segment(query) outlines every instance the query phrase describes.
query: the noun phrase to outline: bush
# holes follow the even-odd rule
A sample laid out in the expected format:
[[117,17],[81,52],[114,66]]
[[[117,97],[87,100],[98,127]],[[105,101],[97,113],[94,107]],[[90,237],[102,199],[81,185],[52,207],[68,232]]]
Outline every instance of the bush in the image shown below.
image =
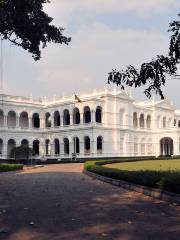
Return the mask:
[[0,164],[0,172],[4,172],[13,171],[22,170],[23,169],[23,165],[19,164]]
[[18,159],[19,160],[24,159],[22,160],[27,160],[31,158],[33,154],[33,150],[27,146],[21,145],[23,146],[16,147],[12,149],[10,156],[16,160]]
[[163,190],[171,191],[176,193],[180,193],[180,172],[178,171],[153,171],[147,170],[131,171],[118,169],[108,168],[104,166],[102,166],[106,164],[111,162],[109,161],[93,161],[89,162],[85,162],[85,170],[99,174],[103,176],[119,180],[122,180],[130,182],[137,184],[155,188],[159,188]]

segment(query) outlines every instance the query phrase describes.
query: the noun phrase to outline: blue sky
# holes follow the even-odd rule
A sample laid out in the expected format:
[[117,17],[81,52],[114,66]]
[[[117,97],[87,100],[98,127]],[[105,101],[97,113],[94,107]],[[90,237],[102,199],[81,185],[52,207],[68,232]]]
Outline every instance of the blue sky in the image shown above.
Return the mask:
[[[110,0],[52,0],[50,4],[46,4],[45,9],[54,19],[56,25],[66,27],[65,34],[72,37],[72,41],[70,46],[55,45],[51,43],[42,53],[42,59],[38,62],[34,62],[30,54],[19,48],[11,45],[7,42],[4,42],[4,90],[10,94],[27,95],[33,94],[34,96],[67,95],[74,93],[87,92],[94,89],[103,88],[107,80],[107,73],[113,68],[124,68],[129,64],[133,64],[138,67],[142,62],[150,60],[158,54],[164,54],[168,52],[169,35],[167,32],[169,22],[176,18],[180,8],[180,0]],[[180,108],[179,96],[180,80],[169,80],[165,89],[166,97],[173,101],[176,106]],[[143,89],[139,89],[134,91],[134,96],[141,99],[144,98]]]

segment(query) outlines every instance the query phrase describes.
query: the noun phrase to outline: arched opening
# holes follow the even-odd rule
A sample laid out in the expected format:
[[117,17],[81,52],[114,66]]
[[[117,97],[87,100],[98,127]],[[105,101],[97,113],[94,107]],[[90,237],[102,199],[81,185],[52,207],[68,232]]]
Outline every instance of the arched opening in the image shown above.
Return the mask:
[[136,128],[137,128],[138,124],[138,122],[137,113],[135,111],[133,114],[133,127]]
[[33,128],[40,128],[40,121],[39,114],[38,113],[34,113],[32,119],[32,124]]
[[79,154],[80,152],[80,142],[78,137],[75,137],[74,140],[74,153]]
[[0,156],[2,156],[3,152],[3,141],[4,140],[0,139]]
[[147,128],[150,129],[151,127],[151,116],[149,114],[147,117]]
[[59,127],[60,125],[60,121],[61,123],[60,119],[60,115],[59,111],[55,111],[54,114],[54,125],[55,127]]
[[102,123],[102,108],[101,107],[97,107],[96,109],[96,113],[95,118],[96,116],[96,122],[98,123]]
[[174,118],[174,126],[176,126],[177,122],[176,118],[175,120]]
[[51,128],[51,115],[48,111],[45,115],[45,124],[46,128]]
[[45,140],[45,144],[46,154],[47,156],[50,155],[50,140],[48,139]]
[[166,125],[166,117],[163,117],[163,128],[164,128],[168,127]]
[[12,156],[11,155],[12,150],[16,147],[16,143],[14,139],[10,139],[9,141],[8,139],[7,150],[7,156],[10,157],[14,157]]
[[97,154],[102,154],[103,146],[103,139],[100,135],[97,139]]
[[55,139],[54,142],[55,151],[55,155],[59,155],[60,153],[60,144],[59,139]]
[[174,154],[174,148],[173,139],[169,138],[170,137],[166,137],[160,140],[160,155],[163,156],[170,156]]
[[2,110],[0,110],[0,127],[3,127],[4,125],[4,114]]
[[75,108],[73,111],[73,124],[80,124],[80,113],[78,108]]
[[87,136],[85,136],[84,141],[84,149],[85,155],[89,155],[90,153],[91,144],[90,143],[90,138]]
[[66,138],[64,140],[64,153],[65,155],[69,155],[69,140],[70,139]]
[[65,126],[70,125],[70,117],[69,110],[65,109],[67,110],[64,110],[63,119],[63,125]]
[[84,109],[84,123],[90,123],[91,121],[91,112],[89,107],[87,105]]
[[25,147],[29,147],[29,143],[27,139],[23,139],[21,142],[21,145]]
[[16,126],[16,113],[14,111],[10,111],[8,114],[7,119],[7,124],[9,128],[15,128]]
[[20,128],[28,128],[29,127],[29,123],[28,114],[27,112],[23,112],[20,114],[19,123]]
[[34,140],[33,143],[33,151],[35,156],[39,156],[39,147],[40,143],[39,140]]
[[140,117],[139,121],[140,121],[139,125],[140,123],[140,128],[144,128],[144,114],[141,114]]
[[180,119],[178,122],[178,128],[180,128]]

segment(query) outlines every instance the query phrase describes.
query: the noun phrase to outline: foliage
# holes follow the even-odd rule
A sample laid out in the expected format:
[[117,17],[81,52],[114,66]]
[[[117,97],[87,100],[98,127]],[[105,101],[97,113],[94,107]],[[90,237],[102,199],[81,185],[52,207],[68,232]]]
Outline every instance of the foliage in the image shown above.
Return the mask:
[[41,47],[44,48],[46,47],[48,42],[51,42],[63,44],[63,43],[68,44],[71,39],[64,36],[62,33],[64,29],[62,28],[58,28],[51,24],[54,18],[49,17],[43,10],[43,4],[51,2],[48,0],[0,0],[0,36],[4,39],[8,39],[12,43],[18,46],[20,46],[24,49],[30,52],[35,60],[39,60],[41,56]]
[[29,159],[33,154],[33,150],[27,146],[22,145],[22,146],[17,147],[13,148],[10,155],[12,156],[10,157],[18,160],[22,159],[26,160],[24,159]]
[[[172,33],[171,39],[170,41],[169,52],[168,56],[159,55],[154,59],[150,62],[142,64],[139,70],[134,67],[135,66],[130,65],[124,70],[119,70],[113,69],[109,74],[108,83],[112,82],[123,89],[127,86],[134,87],[136,88],[141,86],[146,85],[145,94],[148,98],[151,98],[153,92],[160,95],[161,99],[165,99],[162,90],[162,86],[164,86],[166,82],[167,76],[171,76],[176,75],[177,69],[177,65],[180,61],[180,21],[173,21],[170,25],[168,31]],[[180,13],[178,16],[180,17]]]
[[0,164],[0,172],[6,172],[11,171],[22,170],[23,169],[23,165],[19,164]]
[[[90,162],[86,162],[85,165],[85,170],[90,171],[103,176],[119,180],[122,180],[130,182],[137,184],[151,187],[155,188],[159,188],[163,190],[171,191],[176,193],[180,193],[180,170],[149,170],[136,170],[132,171],[123,169],[110,168],[96,163],[100,163],[96,161],[92,161]],[[102,165],[106,164],[106,162],[102,160]]]

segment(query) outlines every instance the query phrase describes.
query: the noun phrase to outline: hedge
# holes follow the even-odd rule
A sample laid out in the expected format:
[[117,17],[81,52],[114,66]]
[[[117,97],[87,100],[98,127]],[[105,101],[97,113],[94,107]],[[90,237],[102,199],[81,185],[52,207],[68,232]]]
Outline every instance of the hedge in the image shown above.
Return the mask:
[[23,165],[19,164],[0,164],[0,172],[4,172],[13,171],[22,170],[23,169]]
[[170,192],[180,193],[180,172],[178,171],[154,171],[146,170],[132,171],[109,168],[108,168],[102,165],[113,163],[109,161],[89,161],[91,162],[86,162],[84,166],[85,170],[107,177],[119,180],[130,182],[137,184],[154,188],[160,188],[161,190],[172,191]]

